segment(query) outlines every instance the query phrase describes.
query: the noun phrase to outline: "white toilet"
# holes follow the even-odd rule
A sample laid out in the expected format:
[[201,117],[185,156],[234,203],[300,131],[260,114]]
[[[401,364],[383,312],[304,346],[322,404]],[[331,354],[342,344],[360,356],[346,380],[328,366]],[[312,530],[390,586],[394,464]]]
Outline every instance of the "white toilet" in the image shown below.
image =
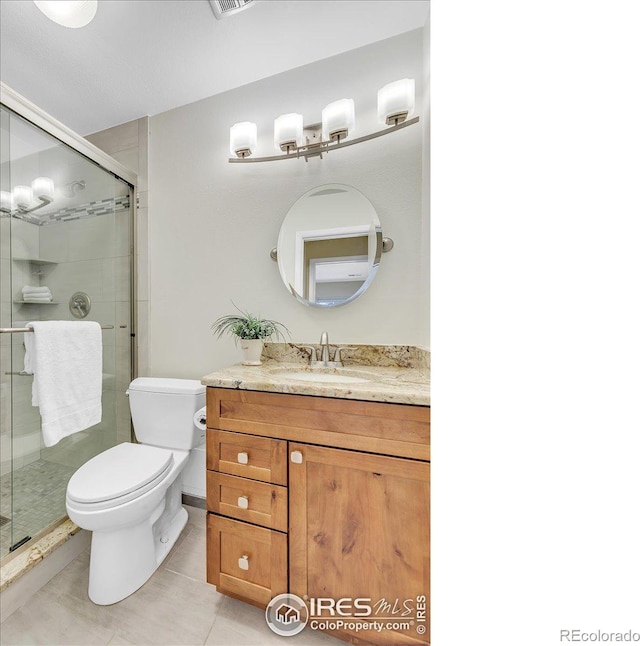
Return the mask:
[[128,392],[131,412],[136,437],[141,444],[125,443],[117,445],[92,458],[75,472],[67,486],[66,505],[69,518],[82,528],[93,532],[92,539],[88,596],[95,604],[104,605],[116,603],[140,588],[161,564],[187,523],[188,513],[181,504],[182,486],[181,473],[188,459],[190,450],[201,442],[201,433],[194,424],[194,415],[205,404],[205,387],[195,380],[158,378],[139,378],[130,383]]

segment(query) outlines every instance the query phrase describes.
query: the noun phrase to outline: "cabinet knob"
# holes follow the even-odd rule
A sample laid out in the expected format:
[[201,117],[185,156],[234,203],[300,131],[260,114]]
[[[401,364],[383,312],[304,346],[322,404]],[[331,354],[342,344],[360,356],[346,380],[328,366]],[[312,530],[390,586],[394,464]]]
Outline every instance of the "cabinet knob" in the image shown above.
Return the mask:
[[248,464],[248,453],[246,452],[241,452],[237,454],[237,462],[240,464]]
[[237,506],[242,509],[248,509],[248,503],[249,505],[248,497],[245,495],[238,497],[237,502]]
[[303,462],[303,456],[301,452],[299,451],[292,451],[290,456],[293,463],[300,464]]
[[249,557],[246,555],[242,555],[238,560],[238,565],[239,569],[244,570],[248,570],[249,568]]

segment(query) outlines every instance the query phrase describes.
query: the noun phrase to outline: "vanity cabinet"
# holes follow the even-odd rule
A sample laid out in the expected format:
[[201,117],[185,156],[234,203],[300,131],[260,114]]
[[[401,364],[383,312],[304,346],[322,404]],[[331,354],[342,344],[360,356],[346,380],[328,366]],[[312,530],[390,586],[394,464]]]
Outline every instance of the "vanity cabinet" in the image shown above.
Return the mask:
[[[208,387],[207,392],[207,578],[219,591],[264,608],[274,595],[288,591],[306,599],[367,599],[372,613],[366,617],[344,616],[349,623],[414,621],[410,626],[377,630],[334,630],[334,635],[353,644],[428,644],[429,634],[429,443],[430,411],[429,407]],[[336,619],[324,611],[319,620]]]

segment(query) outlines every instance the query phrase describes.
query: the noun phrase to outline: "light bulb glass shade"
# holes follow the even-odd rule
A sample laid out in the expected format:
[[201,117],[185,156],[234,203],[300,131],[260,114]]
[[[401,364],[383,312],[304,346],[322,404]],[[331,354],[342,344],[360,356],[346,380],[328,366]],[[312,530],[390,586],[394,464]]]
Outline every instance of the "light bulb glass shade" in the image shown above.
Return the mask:
[[32,181],[31,187],[35,198],[41,198],[47,200],[52,200],[54,193],[54,183],[52,179],[47,177],[39,177]]
[[8,191],[0,191],[0,209],[5,212],[10,212],[13,210],[13,206],[14,202],[12,193]]
[[37,7],[50,19],[60,25],[71,28],[78,28],[86,26],[94,17],[97,11],[98,4],[97,0],[33,0]]
[[322,136],[324,141],[338,139],[343,140],[353,133],[355,125],[355,109],[353,99],[341,99],[327,105],[322,111]]
[[274,143],[277,151],[300,147],[303,143],[303,119],[302,115],[295,113],[283,114],[274,120]]
[[13,200],[15,205],[20,208],[26,209],[32,204],[33,200],[33,192],[30,186],[18,185],[13,188]]
[[403,121],[413,115],[415,108],[415,79],[403,79],[387,84],[378,91],[378,116],[380,123],[390,125]]
[[233,125],[230,129],[230,149],[231,153],[240,157],[245,157],[250,155],[255,151],[257,144],[257,124],[250,122],[241,122]]

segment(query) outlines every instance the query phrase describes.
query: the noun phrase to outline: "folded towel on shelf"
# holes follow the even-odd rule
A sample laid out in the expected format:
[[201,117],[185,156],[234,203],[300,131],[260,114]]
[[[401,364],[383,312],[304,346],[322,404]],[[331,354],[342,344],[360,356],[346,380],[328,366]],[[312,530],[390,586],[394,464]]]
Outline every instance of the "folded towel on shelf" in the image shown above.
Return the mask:
[[22,288],[22,300],[25,302],[52,302],[53,296],[49,286],[36,287],[27,285]]
[[52,302],[52,297],[50,294],[49,296],[43,295],[42,296],[38,295],[23,295],[23,302]]
[[44,444],[49,448],[65,437],[99,423],[102,418],[101,396],[102,392],[102,336],[100,323],[88,321],[34,321],[26,325],[35,331],[24,334],[25,349],[25,371],[34,374],[32,390],[32,405],[40,408]]
[[51,294],[50,288],[46,286],[39,287],[35,287],[27,285],[22,288],[22,294]]

